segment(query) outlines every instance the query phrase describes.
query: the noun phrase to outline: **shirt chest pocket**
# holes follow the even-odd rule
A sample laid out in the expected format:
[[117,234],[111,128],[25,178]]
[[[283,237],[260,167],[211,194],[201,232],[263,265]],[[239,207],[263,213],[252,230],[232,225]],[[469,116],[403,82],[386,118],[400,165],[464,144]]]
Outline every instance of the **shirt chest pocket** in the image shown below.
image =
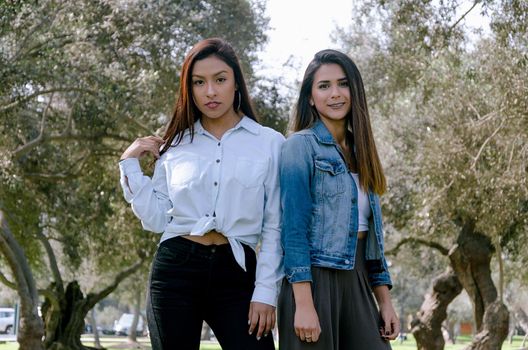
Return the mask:
[[267,162],[263,161],[258,161],[247,158],[238,158],[236,162],[234,178],[241,184],[246,188],[250,188],[262,186],[264,182],[267,170]]
[[334,196],[345,191],[345,178],[347,175],[347,171],[343,163],[338,160],[330,159],[315,159],[315,175],[317,190],[318,193],[328,196]]
[[168,163],[170,178],[170,184],[174,186],[181,186],[186,185],[190,183],[194,180],[197,180],[200,176],[200,158],[190,158],[188,159],[180,159],[170,160]]

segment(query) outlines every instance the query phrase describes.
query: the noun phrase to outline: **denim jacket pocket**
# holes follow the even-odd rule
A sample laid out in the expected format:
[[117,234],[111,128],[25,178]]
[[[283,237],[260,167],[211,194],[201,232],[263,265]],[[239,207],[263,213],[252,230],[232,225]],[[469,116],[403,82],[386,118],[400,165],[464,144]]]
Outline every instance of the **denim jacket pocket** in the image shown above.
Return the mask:
[[344,192],[345,188],[343,176],[346,172],[345,167],[341,161],[334,159],[315,159],[315,173],[317,191],[327,196],[334,196],[340,193]]

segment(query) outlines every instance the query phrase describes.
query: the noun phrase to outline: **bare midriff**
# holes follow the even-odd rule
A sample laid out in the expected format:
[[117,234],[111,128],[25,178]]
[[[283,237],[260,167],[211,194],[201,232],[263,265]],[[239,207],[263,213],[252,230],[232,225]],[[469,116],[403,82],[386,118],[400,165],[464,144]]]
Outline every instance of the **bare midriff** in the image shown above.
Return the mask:
[[358,239],[364,239],[367,235],[368,231],[359,231],[358,234]]
[[182,237],[195,242],[205,245],[219,245],[226,244],[228,243],[228,239],[222,234],[214,230],[213,230],[206,233],[202,236],[181,235],[183,236]]

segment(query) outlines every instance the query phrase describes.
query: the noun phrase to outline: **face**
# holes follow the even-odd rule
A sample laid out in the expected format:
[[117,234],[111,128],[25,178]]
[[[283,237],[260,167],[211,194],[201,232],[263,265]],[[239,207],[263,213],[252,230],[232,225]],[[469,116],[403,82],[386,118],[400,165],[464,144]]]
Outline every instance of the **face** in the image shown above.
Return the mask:
[[316,108],[322,120],[331,121],[344,121],[351,108],[349,83],[345,74],[340,65],[336,64],[322,64],[315,73],[311,93],[310,104]]
[[234,110],[233,104],[236,88],[236,84],[233,70],[223,61],[215,56],[210,56],[195,62],[192,71],[192,92],[194,102],[202,114],[202,117],[214,119],[222,118],[237,117],[236,112]]

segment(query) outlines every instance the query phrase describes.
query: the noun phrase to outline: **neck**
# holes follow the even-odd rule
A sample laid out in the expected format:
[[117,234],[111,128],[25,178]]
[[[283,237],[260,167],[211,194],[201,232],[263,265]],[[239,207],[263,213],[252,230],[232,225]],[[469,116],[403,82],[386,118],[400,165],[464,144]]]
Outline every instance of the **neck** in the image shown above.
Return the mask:
[[233,111],[230,113],[218,118],[209,118],[203,115],[202,116],[201,121],[202,127],[217,138],[220,139],[226,131],[234,127],[243,117],[238,115]]
[[324,119],[322,121],[332,135],[334,139],[339,145],[343,145],[346,144],[346,119],[340,120],[332,120]]

